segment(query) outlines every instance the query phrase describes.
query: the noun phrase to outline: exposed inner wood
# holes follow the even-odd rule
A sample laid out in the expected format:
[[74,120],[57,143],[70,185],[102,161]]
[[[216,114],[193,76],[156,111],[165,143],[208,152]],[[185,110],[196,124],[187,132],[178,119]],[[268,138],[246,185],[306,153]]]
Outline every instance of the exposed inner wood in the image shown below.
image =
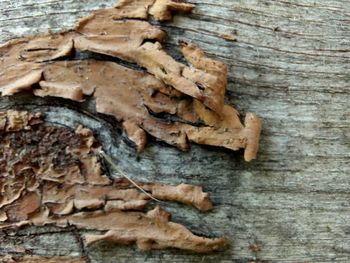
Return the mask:
[[[130,182],[123,179],[114,181],[105,175],[97,156],[100,147],[90,130],[80,126],[74,131],[68,128],[55,126],[43,122],[39,113],[31,114],[27,112],[9,111],[0,113],[0,146],[2,150],[0,154],[0,229],[15,228],[25,225],[33,225],[40,226],[52,224],[62,227],[73,225],[81,229],[103,231],[98,235],[87,234],[85,238],[88,245],[101,240],[110,241],[121,244],[130,244],[135,243],[143,250],[168,248],[172,247],[201,253],[214,251],[225,247],[227,241],[223,238],[208,238],[196,236],[183,226],[170,221],[170,215],[158,206],[150,210],[145,208],[151,201],[147,195],[137,190]],[[138,182],[145,190],[160,200],[166,200],[179,202],[195,207],[201,211],[206,211],[212,209],[212,204],[207,193],[203,192],[201,187],[183,184],[177,186],[173,186],[157,183],[146,183]]]
[[61,257],[51,257],[51,258],[39,256],[28,256],[30,255],[22,256],[6,256],[0,257],[0,262],[13,263],[86,263],[86,260],[82,258],[77,258]]
[[[3,45],[0,49],[0,92],[3,97],[25,91],[29,91],[38,96],[54,96],[81,101],[92,95],[96,100],[97,112],[113,115],[122,122],[128,136],[137,146],[138,151],[142,151],[147,141],[147,134],[184,150],[189,149],[189,142],[224,147],[234,150],[245,149],[245,160],[249,161],[256,158],[261,128],[261,121],[254,113],[248,113],[242,125],[237,111],[230,106],[223,104],[227,82],[227,68],[225,64],[212,58],[207,57],[203,51],[193,44],[180,43],[180,49],[190,66],[177,62],[163,50],[160,42],[164,41],[165,33],[160,29],[143,20],[147,19],[149,13],[159,20],[167,20],[171,18],[171,11],[190,12],[194,6],[170,0],[144,1],[125,0],[118,3],[114,8],[99,10],[78,22],[76,27],[72,32],[13,40]],[[112,62],[90,60],[72,61],[71,54],[78,51],[90,51],[117,57],[144,67],[149,73],[129,69]],[[164,115],[172,117],[164,119]]]

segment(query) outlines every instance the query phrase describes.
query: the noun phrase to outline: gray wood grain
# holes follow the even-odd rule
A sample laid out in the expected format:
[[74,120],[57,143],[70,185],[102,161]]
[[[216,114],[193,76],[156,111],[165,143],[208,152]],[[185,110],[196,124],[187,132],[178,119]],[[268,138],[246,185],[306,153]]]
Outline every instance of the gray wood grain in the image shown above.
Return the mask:
[[[216,208],[208,214],[201,214],[189,208],[169,203],[165,208],[173,213],[173,220],[183,223],[193,231],[200,234],[226,235],[231,241],[231,248],[224,252],[210,255],[196,255],[174,250],[143,253],[135,248],[101,244],[86,248],[80,243],[78,232],[74,229],[44,228],[28,228],[15,232],[0,233],[0,254],[17,253],[19,248],[24,248],[29,253],[41,255],[53,255],[88,256],[92,262],[344,262],[350,262],[350,106],[350,4],[348,0],[190,0],[198,5],[191,16],[177,16],[174,21],[163,25],[169,36],[168,50],[178,57],[177,40],[195,41],[210,54],[220,58],[228,64],[230,69],[230,84],[227,96],[228,103],[234,105],[243,113],[249,111],[257,112],[265,121],[258,160],[251,163],[244,163],[242,156],[228,151],[196,146],[188,153],[183,154],[173,148],[153,142],[139,159],[135,159],[134,150],[122,137],[118,125],[111,120],[89,113],[93,106],[88,103],[82,107],[58,102],[36,99],[28,104],[28,98],[20,96],[0,100],[0,109],[11,107],[47,110],[49,120],[72,126],[82,123],[92,128],[117,159],[122,167],[133,176],[144,180],[176,183],[185,182],[202,185],[212,195]],[[114,5],[114,0],[103,1],[83,0],[0,0],[0,41],[3,42],[14,37],[52,30],[59,31],[71,27],[76,19],[83,16],[91,10]],[[219,36],[224,33],[236,35],[236,41],[228,41]],[[252,245],[257,245],[260,249],[254,251]]]

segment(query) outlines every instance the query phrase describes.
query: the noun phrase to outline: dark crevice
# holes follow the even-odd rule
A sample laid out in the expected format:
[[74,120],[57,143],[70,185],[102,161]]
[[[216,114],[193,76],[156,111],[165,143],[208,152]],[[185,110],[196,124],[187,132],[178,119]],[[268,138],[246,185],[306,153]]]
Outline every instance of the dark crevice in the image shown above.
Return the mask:
[[57,48],[50,48],[46,47],[48,48],[39,48],[25,49],[26,52],[30,52],[45,51],[57,51]]
[[205,87],[200,83],[196,82],[195,84],[196,84],[199,89],[199,90],[204,91],[205,91]]
[[77,242],[80,248],[80,252],[82,257],[84,258],[86,263],[91,263],[91,260],[89,256],[88,252],[85,246],[84,241],[82,237],[80,232],[77,227],[74,227],[74,231],[73,232]]
[[172,124],[177,123],[181,123],[188,124],[192,126],[199,127],[206,127],[206,125],[201,121],[193,122],[187,121],[177,116],[166,112],[162,112],[158,113],[153,111],[146,105],[144,105],[150,115],[155,118],[165,123]]
[[[134,63],[123,60],[113,56],[97,53],[90,51],[85,51],[81,52],[76,50],[74,50],[69,60],[87,60],[91,59],[99,61],[104,61],[113,62],[125,67],[131,69],[144,72],[148,71],[144,68]],[[61,60],[63,60],[63,61],[67,60],[67,58]]]
[[143,40],[140,46],[141,46],[147,43],[155,43],[160,42],[156,39],[147,39],[147,38]]
[[167,74],[168,74],[165,68],[164,67],[160,67],[160,69],[162,72],[162,73],[166,75]]
[[[78,51],[77,49],[73,48],[70,55],[68,56],[63,56],[55,59],[45,60],[41,62],[38,62],[39,64],[43,62],[47,63],[59,61],[74,61],[93,60],[100,61],[111,62],[115,63],[130,69],[143,72],[147,72],[147,69],[144,68],[140,66],[135,63],[129,62],[125,60],[109,55],[99,53],[91,51]],[[147,40],[148,43],[151,40]]]

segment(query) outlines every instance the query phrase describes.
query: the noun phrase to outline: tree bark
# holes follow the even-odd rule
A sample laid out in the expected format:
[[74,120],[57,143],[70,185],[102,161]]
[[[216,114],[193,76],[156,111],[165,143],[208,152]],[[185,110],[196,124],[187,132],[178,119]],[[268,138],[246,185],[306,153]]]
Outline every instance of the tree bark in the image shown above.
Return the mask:
[[[211,194],[215,207],[214,212],[199,214],[194,209],[174,204],[167,204],[163,207],[174,214],[173,220],[186,225],[194,232],[200,234],[212,233],[216,236],[225,235],[231,242],[230,248],[224,252],[207,255],[196,255],[176,250],[141,252],[135,247],[123,247],[102,243],[85,248],[78,230],[49,227],[38,228],[30,227],[15,231],[7,231],[0,234],[0,254],[31,254],[43,256],[54,256],[85,257],[92,262],[331,262],[350,262],[349,222],[350,218],[350,167],[349,163],[350,151],[350,77],[350,33],[350,4],[345,0],[276,0],[225,1],[221,0],[190,0],[197,6],[191,16],[176,16],[173,22],[159,25],[169,34],[167,49],[174,57],[181,58],[177,45],[178,40],[193,41],[211,55],[219,58],[229,65],[230,81],[226,102],[238,108],[240,112],[256,112],[264,121],[263,131],[258,159],[250,163],[245,163],[241,154],[209,147],[193,146],[189,153],[181,153],[175,148],[154,142],[147,146],[145,152],[137,159],[134,149],[122,135],[120,126],[114,119],[95,114],[92,101],[81,105],[62,100],[33,98],[23,95],[0,99],[0,110],[12,108],[42,111],[46,113],[48,121],[75,127],[80,124],[90,128],[97,134],[97,138],[118,158],[120,167],[139,180],[178,184],[183,182],[205,186],[204,190]],[[4,42],[12,38],[49,31],[60,31],[69,29],[77,19],[95,9],[113,6],[114,0],[102,1],[38,0],[2,0],[0,4],[0,41]]]

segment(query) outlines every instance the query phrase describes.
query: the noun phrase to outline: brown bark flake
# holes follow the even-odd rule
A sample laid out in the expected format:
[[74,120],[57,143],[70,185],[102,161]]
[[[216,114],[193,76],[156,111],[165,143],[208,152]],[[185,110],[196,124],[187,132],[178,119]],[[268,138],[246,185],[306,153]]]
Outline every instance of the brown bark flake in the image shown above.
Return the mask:
[[[111,241],[120,244],[129,244],[136,243],[140,249],[147,250],[151,249],[176,248],[198,252],[208,252],[220,249],[226,245],[226,240],[222,238],[208,238],[196,236],[183,226],[170,221],[170,215],[159,207],[146,211],[146,207],[151,201],[150,197],[137,189],[126,179],[114,181],[105,176],[97,155],[101,148],[90,130],[80,126],[74,131],[69,128],[56,126],[44,122],[40,113],[34,113],[9,111],[0,113],[5,123],[0,131],[0,214],[0,229],[15,228],[25,225],[34,225],[39,226],[51,224],[61,227],[73,225],[80,229],[103,231],[100,235],[86,234],[85,239],[88,245],[101,240]],[[193,206],[202,211],[206,211],[213,208],[208,194],[203,192],[201,187],[182,184],[178,186],[173,186],[156,183],[146,183],[138,182],[147,192],[161,200],[175,201]],[[16,125],[10,120],[16,115]]]
[[[173,11],[190,12],[195,6],[183,2],[170,0],[122,0],[113,8],[98,10],[77,22],[74,30],[64,33],[43,35],[13,40],[0,46],[0,96],[9,96],[23,91],[30,92],[37,96],[52,96],[81,101],[92,95],[97,100],[97,112],[112,115],[123,124],[127,135],[136,145],[139,152],[143,150],[147,142],[147,134],[184,150],[189,149],[189,142],[224,147],[232,150],[245,149],[245,159],[249,161],[256,158],[261,128],[261,121],[254,113],[248,113],[243,124],[234,108],[223,103],[227,84],[227,65],[213,58],[209,58],[196,44],[180,42],[180,49],[187,63],[180,63],[166,53],[161,44],[165,38],[165,32],[148,22],[149,14],[160,20],[170,20]],[[86,51],[107,55],[139,65],[148,72],[130,69],[113,62],[91,60],[74,60],[73,53]]]

